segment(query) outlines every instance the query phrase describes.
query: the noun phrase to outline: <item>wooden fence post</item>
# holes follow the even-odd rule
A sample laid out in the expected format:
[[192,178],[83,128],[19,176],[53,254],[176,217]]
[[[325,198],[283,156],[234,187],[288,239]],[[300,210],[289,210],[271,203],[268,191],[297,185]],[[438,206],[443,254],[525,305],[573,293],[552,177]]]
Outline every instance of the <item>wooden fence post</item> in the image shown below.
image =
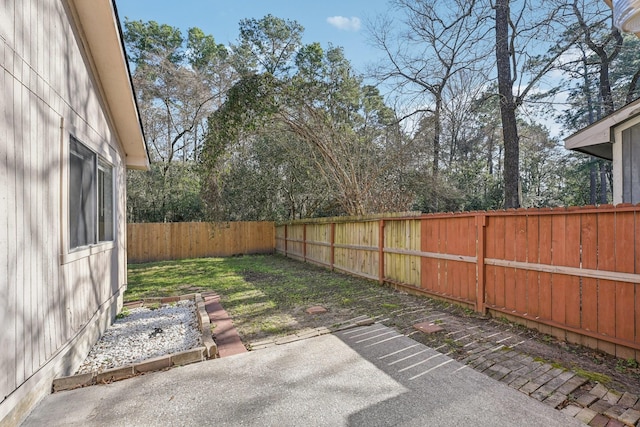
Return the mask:
[[485,264],[486,242],[486,224],[487,218],[485,214],[476,215],[477,248],[476,250],[477,256],[477,271],[476,304],[475,304],[477,312],[484,314],[486,313],[485,298]]
[[385,274],[384,257],[384,229],[385,223],[384,219],[379,219],[379,245],[378,249],[379,263],[379,283],[382,284],[384,283]]
[[335,255],[335,223],[332,222],[330,225],[330,267],[331,271],[334,271]]

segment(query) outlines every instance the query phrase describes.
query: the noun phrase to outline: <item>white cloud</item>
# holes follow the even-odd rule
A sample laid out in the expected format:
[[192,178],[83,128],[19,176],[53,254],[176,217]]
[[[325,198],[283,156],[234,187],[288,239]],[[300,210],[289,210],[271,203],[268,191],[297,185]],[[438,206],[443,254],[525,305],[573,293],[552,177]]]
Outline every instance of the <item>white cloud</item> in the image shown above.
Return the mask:
[[341,30],[350,31],[356,31],[360,30],[361,26],[361,20],[357,17],[353,17],[349,18],[341,16],[333,16],[327,18],[327,22],[331,25]]

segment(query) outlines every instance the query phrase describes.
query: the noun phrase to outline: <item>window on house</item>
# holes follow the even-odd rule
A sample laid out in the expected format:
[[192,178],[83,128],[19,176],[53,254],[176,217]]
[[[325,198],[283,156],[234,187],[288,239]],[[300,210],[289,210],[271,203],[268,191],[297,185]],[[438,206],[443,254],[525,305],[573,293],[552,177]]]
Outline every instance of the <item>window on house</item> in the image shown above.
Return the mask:
[[98,241],[113,241],[113,176],[112,167],[107,163],[100,159],[98,166]]
[[72,137],[70,144],[69,205],[70,249],[86,246],[102,241],[112,241],[114,236],[113,211],[113,170],[111,166],[84,145]]

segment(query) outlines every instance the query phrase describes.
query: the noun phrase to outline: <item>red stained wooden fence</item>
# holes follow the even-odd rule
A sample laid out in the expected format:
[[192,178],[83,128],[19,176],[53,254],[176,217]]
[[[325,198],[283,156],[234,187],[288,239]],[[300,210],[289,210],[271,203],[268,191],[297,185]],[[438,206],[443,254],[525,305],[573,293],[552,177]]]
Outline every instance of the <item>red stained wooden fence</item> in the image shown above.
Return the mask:
[[621,357],[639,359],[640,353],[640,206],[618,205],[596,207],[461,213],[351,220],[300,221],[276,226],[276,250],[288,256],[394,285],[407,290],[438,297],[470,306],[483,313],[507,317],[563,339],[603,350]]

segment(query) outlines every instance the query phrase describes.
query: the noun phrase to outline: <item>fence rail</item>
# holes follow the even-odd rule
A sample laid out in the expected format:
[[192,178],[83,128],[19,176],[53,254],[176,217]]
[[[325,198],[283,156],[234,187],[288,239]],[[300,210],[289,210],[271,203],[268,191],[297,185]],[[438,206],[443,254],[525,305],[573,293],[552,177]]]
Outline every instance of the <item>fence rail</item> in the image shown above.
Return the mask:
[[276,251],[290,257],[356,275],[389,283],[408,291],[422,293],[467,305],[480,312],[503,316],[566,340],[597,348],[620,357],[640,359],[640,204],[581,208],[499,211],[351,220],[298,221],[276,226],[275,237]]
[[127,225],[127,244],[128,262],[135,263],[219,256],[228,256],[242,254],[271,253],[274,249],[274,222],[239,222],[217,223],[193,222],[191,223],[132,223]]

